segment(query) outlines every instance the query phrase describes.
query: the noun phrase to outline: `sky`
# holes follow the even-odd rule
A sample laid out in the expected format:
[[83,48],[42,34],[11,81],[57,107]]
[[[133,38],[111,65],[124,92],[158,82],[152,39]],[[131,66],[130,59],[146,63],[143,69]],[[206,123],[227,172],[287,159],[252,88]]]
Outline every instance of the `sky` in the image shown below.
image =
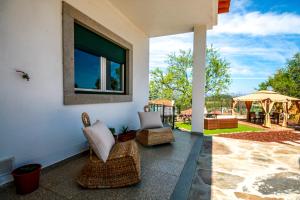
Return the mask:
[[[263,82],[277,70],[285,65],[287,59],[291,58],[295,53],[300,51],[300,0],[231,0],[230,12],[226,14],[222,14],[218,16],[218,25],[214,26],[212,30],[208,30],[207,35],[207,46],[213,45],[214,48],[218,49],[222,57],[226,59],[230,64],[230,71],[232,82],[227,92],[231,94],[246,94],[255,91],[259,83]],[[150,40],[150,70],[156,67],[164,68],[168,67],[165,61],[168,54],[172,52],[177,52],[181,49],[192,49],[193,45],[193,33],[185,33],[176,35],[152,38]]]

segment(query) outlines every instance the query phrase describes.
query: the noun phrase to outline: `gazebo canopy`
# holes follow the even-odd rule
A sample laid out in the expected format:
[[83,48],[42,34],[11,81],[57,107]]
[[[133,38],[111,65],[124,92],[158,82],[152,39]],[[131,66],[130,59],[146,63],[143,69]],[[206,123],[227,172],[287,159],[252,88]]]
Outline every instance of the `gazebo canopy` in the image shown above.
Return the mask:
[[280,94],[272,91],[265,90],[261,90],[251,94],[243,96],[233,98],[233,102],[232,106],[233,110],[232,114],[234,114],[234,108],[238,101],[239,102],[245,102],[246,107],[247,111],[247,120],[250,121],[250,111],[252,104],[252,102],[260,102],[265,113],[264,124],[264,126],[269,127],[271,127],[270,114],[271,111],[274,104],[275,103],[282,103],[283,107],[284,118],[283,121],[282,126],[287,126],[288,114],[289,109],[292,103],[295,103],[300,112],[300,99],[283,95]]
[[263,90],[262,90],[251,94],[243,96],[233,98],[234,101],[245,101],[243,102],[250,101],[259,101],[257,102],[263,101],[269,99],[273,102],[279,102],[296,101],[300,101],[300,99],[283,95],[280,94],[273,91]]

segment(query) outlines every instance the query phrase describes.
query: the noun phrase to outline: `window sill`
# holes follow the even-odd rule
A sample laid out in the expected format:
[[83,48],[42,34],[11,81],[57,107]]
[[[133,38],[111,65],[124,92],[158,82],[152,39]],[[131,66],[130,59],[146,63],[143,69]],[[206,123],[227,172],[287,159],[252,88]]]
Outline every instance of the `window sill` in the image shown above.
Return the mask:
[[69,95],[65,94],[64,97],[64,104],[67,105],[87,104],[91,104],[108,103],[114,103],[127,102],[131,102],[132,100],[132,95],[130,94],[126,95],[122,94],[94,94],[96,93],[88,94],[84,93],[83,95],[82,93],[78,94],[77,92]]
[[98,90],[100,91],[94,90],[81,90],[75,89],[75,94],[88,94],[103,95],[126,95],[124,91],[118,91],[114,92],[108,91],[102,91]]

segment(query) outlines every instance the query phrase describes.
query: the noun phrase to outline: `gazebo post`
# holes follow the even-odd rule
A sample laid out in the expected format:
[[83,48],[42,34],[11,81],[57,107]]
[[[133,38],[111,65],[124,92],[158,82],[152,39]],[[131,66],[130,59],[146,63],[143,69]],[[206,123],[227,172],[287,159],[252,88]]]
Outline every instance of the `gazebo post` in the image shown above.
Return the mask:
[[288,101],[284,102],[283,101],[283,105],[282,108],[283,106],[284,116],[282,124],[283,127],[287,127],[288,116],[288,112],[291,105],[291,101],[286,100]]
[[234,110],[235,107],[237,103],[237,101],[233,100],[232,103],[232,115],[235,115],[236,114]]
[[251,121],[250,116],[251,118],[250,113],[251,108],[252,104],[252,101],[245,101],[245,103],[247,111],[247,121]]
[[[295,103],[299,113],[300,113],[300,101],[296,101]],[[299,125],[300,123],[300,118],[299,116],[298,123]]]
[[265,117],[263,126],[270,128],[271,128],[271,124],[270,115],[271,110],[274,104],[273,100],[272,102],[271,99],[265,99],[264,101],[263,99],[261,103],[263,108],[265,112]]

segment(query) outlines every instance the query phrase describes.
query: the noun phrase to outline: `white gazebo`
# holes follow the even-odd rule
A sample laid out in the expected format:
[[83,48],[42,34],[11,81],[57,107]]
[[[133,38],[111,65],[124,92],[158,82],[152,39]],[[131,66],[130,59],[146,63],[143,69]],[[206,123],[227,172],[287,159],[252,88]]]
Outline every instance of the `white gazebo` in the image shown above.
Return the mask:
[[273,107],[274,103],[282,103],[283,110],[284,116],[282,126],[286,127],[287,126],[288,114],[289,109],[293,103],[297,106],[297,107],[300,112],[300,99],[279,94],[279,93],[272,91],[262,90],[251,94],[243,96],[233,98],[233,103],[232,107],[233,113],[234,115],[234,109],[237,103],[240,102],[245,102],[246,107],[247,111],[247,119],[249,119],[249,115],[251,107],[253,102],[260,102],[265,113],[264,126],[270,128],[271,126],[270,113]]

